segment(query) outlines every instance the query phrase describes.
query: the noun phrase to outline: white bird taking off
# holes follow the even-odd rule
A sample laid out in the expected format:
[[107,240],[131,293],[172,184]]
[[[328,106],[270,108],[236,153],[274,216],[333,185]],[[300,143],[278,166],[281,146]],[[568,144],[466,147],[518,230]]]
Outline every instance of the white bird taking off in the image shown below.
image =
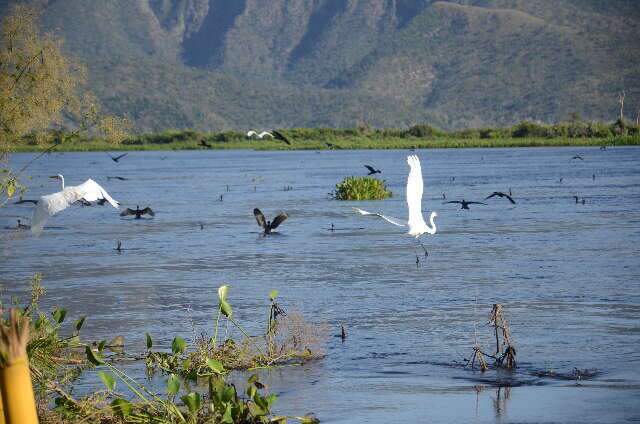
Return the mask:
[[93,202],[104,199],[110,203],[114,208],[118,209],[119,203],[109,196],[109,194],[98,184],[94,180],[89,179],[77,186],[71,186],[65,187],[64,182],[64,177],[59,174],[50,178],[60,179],[62,184],[62,191],[40,197],[33,214],[31,225],[31,231],[38,236],[41,233],[48,218],[65,209],[75,202],[81,201],[84,203]]
[[249,130],[246,136],[250,138],[254,136],[259,137],[257,138],[262,139],[266,136],[271,137],[269,138],[274,138],[274,135],[267,131],[265,131],[258,133],[256,131],[252,130]]
[[352,208],[363,215],[372,215],[380,217],[388,222],[397,226],[409,226],[408,235],[415,237],[417,241],[425,232],[431,235],[435,234],[437,229],[433,219],[438,215],[435,211],[430,213],[430,228],[425,222],[422,215],[421,207],[421,203],[423,192],[423,181],[420,162],[419,158],[415,154],[407,157],[407,162],[410,167],[410,171],[407,182],[406,196],[409,213],[409,217],[406,223],[395,218],[376,213],[368,212],[358,208]]

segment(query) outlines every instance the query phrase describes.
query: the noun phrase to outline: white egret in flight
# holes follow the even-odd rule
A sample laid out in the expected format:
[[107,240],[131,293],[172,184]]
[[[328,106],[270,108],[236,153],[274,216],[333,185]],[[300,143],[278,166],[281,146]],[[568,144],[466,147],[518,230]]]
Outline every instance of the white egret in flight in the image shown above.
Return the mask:
[[79,201],[85,203],[93,202],[104,199],[110,203],[114,208],[118,209],[119,203],[109,196],[109,194],[98,184],[94,181],[90,179],[79,185],[65,187],[63,176],[59,174],[50,178],[61,179],[62,191],[40,197],[34,211],[31,226],[31,231],[38,236],[41,233],[48,218],[67,208],[72,204]]
[[[358,208],[352,208],[363,215],[372,215],[377,216],[396,226],[408,226],[409,230],[407,234],[414,237],[419,242],[419,237],[426,233],[431,235],[435,234],[437,229],[434,220],[437,215],[435,211],[431,212],[430,217],[430,226],[427,225],[423,218],[421,208],[421,203],[423,192],[423,181],[420,162],[419,158],[415,155],[411,155],[407,157],[407,162],[410,167],[410,171],[407,182],[406,197],[409,213],[408,221],[406,223],[395,218],[376,213],[368,212]],[[427,253],[426,248],[422,246],[426,255]]]
[[259,133],[255,132],[257,131],[251,130],[247,132],[247,137],[251,138],[251,137],[255,136],[259,138],[260,139],[262,139],[267,136],[271,138],[274,138],[274,135],[267,131],[264,131]]
[[271,132],[265,131],[258,133],[253,130],[249,130],[246,137],[250,138],[254,136],[259,137],[257,138],[262,139],[267,136],[274,139],[284,141],[287,145],[291,145],[291,142],[282,133],[276,130],[272,130]]

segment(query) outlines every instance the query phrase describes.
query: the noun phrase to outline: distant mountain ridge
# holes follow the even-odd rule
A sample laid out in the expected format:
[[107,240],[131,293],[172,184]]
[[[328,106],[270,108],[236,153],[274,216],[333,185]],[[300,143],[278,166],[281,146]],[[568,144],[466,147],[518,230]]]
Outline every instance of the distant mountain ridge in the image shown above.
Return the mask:
[[[353,126],[360,124],[401,127],[425,121],[445,129],[509,124],[525,119],[556,122],[575,112],[587,119],[615,120],[618,91],[625,89],[627,118],[635,120],[640,104],[640,9],[634,0],[461,0],[457,1],[401,0],[103,0],[39,0],[43,7],[42,22],[45,29],[58,31],[65,39],[66,50],[88,64],[92,87],[108,111],[128,115],[142,131],[182,128],[213,130],[284,127]],[[0,0],[2,12],[11,1]]]

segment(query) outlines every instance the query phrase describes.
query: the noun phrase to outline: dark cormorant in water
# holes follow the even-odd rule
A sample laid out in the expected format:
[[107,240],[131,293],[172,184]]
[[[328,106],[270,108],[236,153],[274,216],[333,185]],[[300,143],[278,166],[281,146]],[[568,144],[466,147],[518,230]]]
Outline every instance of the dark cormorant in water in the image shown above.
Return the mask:
[[131,208],[127,208],[119,215],[123,217],[130,215],[135,215],[135,219],[140,219],[142,215],[147,214],[151,215],[149,216],[154,216],[155,214],[150,207],[147,207],[141,210],[137,204],[136,209],[136,210],[129,209]]

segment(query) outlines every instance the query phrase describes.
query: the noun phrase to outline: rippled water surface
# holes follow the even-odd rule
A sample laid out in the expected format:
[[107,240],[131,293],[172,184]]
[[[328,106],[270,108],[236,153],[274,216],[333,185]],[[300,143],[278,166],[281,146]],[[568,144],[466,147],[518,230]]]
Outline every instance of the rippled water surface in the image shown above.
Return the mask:
[[[420,150],[425,184],[424,211],[437,210],[438,234],[422,238],[430,253],[417,267],[413,244],[401,229],[377,219],[357,216],[351,205],[405,218],[406,151],[253,152],[249,151],[134,152],[116,164],[103,153],[68,153],[45,156],[30,167],[26,199],[57,191],[60,183],[45,176],[62,172],[68,186],[93,178],[126,207],[151,206],[157,214],[153,219],[122,219],[111,207],[73,207],[52,218],[40,239],[14,229],[16,217],[31,217],[31,206],[11,205],[0,209],[0,280],[7,296],[27,294],[29,276],[41,271],[46,288],[45,307],[66,306],[70,318],[87,315],[84,338],[96,339],[123,334],[130,352],[143,351],[144,332],[153,334],[158,343],[168,345],[175,334],[191,338],[194,332],[212,331],[217,287],[223,282],[231,284],[229,298],[239,321],[256,333],[263,328],[269,290],[279,289],[281,304],[288,310],[300,310],[309,320],[326,324],[329,330],[324,360],[265,372],[262,379],[280,396],[276,412],[301,414],[312,411],[324,422],[615,422],[640,420],[640,148],[541,148],[533,149]],[[519,367],[515,372],[473,372],[455,364],[470,356],[475,337],[489,350],[492,342],[486,324],[492,303],[503,303],[518,353]],[[395,195],[386,201],[352,203],[329,200],[327,194],[345,175],[365,175],[364,163],[378,167]],[[261,238],[251,212],[257,206],[269,217],[284,209],[290,215],[276,236]],[[497,197],[466,211],[442,202],[443,192],[449,199],[481,200],[493,191],[512,189],[517,206]],[[539,370],[570,374],[574,368],[599,370],[594,378],[580,380],[536,377]],[[18,167],[34,156],[19,153],[11,158]],[[349,336],[344,344],[338,336],[340,323],[345,324]],[[128,250],[118,253],[113,250],[117,239]],[[96,383],[90,375],[81,381],[81,387]],[[585,204],[575,204],[574,195],[587,198]],[[106,180],[114,175],[126,177],[128,181]],[[585,161],[570,159],[579,153]],[[132,371],[142,376],[141,366]]]

